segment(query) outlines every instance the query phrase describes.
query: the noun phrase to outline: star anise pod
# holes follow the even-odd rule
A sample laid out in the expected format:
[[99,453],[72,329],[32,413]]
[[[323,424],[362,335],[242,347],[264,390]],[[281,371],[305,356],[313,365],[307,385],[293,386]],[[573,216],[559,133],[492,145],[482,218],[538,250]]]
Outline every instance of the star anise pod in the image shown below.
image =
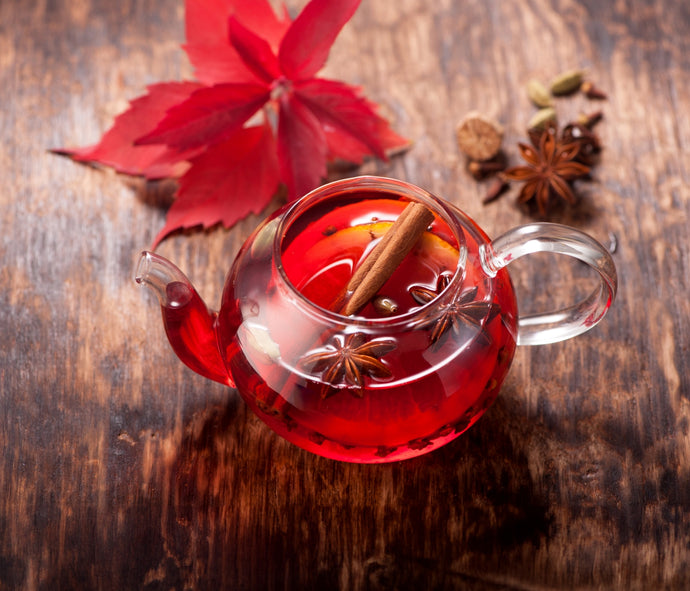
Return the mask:
[[576,160],[581,147],[578,141],[566,142],[559,139],[556,124],[550,123],[538,134],[530,133],[533,146],[522,143],[518,144],[521,155],[527,164],[506,169],[502,174],[503,178],[524,183],[519,194],[518,202],[523,203],[535,198],[540,213],[545,214],[550,197],[553,192],[569,203],[574,203],[576,199],[569,182],[590,172],[590,167]]
[[[491,302],[475,301],[478,290],[477,285],[464,290],[449,303],[443,304],[441,314],[430,321],[422,325],[422,327],[432,326],[429,338],[432,345],[437,344],[450,328],[458,336],[464,327],[469,327],[480,331],[481,338],[486,342],[491,341],[489,336],[483,328],[501,311],[499,305]],[[423,286],[414,286],[410,288],[410,294],[417,303],[423,305],[433,300],[446,288],[450,281],[450,276],[443,274],[438,276],[436,291]]]
[[349,386],[348,391],[356,397],[362,398],[364,393],[364,375],[377,379],[389,378],[392,374],[389,368],[380,361],[380,357],[388,353],[396,348],[395,340],[383,338],[373,339],[367,342],[365,333],[354,333],[346,335],[336,335],[326,347],[312,352],[303,357],[300,364],[312,372],[320,373],[324,384],[321,394],[321,398],[326,398],[334,394],[338,391],[334,386],[341,383]]
[[591,167],[596,163],[597,155],[601,150],[601,143],[597,135],[585,125],[577,122],[573,122],[564,127],[561,134],[562,141],[566,143],[573,142],[579,143],[580,148],[575,158],[577,161]]

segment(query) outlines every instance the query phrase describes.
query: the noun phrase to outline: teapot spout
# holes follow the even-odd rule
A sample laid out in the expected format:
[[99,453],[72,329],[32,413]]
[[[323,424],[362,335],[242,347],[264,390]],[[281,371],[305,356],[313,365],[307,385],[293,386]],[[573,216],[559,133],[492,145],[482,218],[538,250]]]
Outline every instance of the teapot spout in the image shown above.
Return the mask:
[[135,281],[150,288],[158,298],[161,308],[164,325],[168,339],[174,351],[187,366],[205,377],[229,386],[235,386],[227,370],[218,346],[216,327],[217,313],[208,308],[183,272],[172,263],[159,255],[145,250],[140,254],[136,270]]

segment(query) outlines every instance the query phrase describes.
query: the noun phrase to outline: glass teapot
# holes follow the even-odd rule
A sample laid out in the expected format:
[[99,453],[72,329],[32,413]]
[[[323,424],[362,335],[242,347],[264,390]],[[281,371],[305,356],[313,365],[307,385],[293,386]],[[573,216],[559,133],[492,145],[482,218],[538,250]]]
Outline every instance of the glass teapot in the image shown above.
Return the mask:
[[[185,275],[176,266],[154,252],[141,253],[135,280],[153,289],[160,301],[166,333],[175,352],[190,368],[208,378],[238,389],[245,402],[273,431],[308,451],[337,460],[368,463],[396,461],[421,455],[452,441],[476,422],[496,398],[517,346],[552,343],[573,337],[595,326],[609,309],[617,289],[616,268],[607,250],[586,234],[560,224],[537,223],[515,228],[493,241],[462,211],[419,188],[398,180],[376,177],[359,177],[327,184],[275,212],[246,240],[226,278],[219,312],[209,310]],[[563,310],[519,317],[514,290],[505,265],[535,251],[563,254],[579,259],[597,271],[598,286],[588,297]],[[368,265],[366,276],[377,278],[372,291],[355,308],[347,309],[359,287],[351,288],[354,277]],[[389,251],[398,251],[395,268],[375,272],[370,269],[387,239]],[[403,223],[411,206],[425,210],[415,234]],[[389,245],[396,239],[409,242],[403,252]]]

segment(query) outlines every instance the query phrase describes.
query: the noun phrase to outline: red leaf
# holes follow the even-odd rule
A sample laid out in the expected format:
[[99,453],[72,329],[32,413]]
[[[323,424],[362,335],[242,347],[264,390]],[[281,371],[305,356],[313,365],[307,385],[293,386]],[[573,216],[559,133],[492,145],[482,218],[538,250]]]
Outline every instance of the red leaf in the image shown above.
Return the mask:
[[261,80],[269,84],[281,76],[280,66],[277,58],[267,41],[263,39],[245,27],[232,16],[229,23],[229,37],[232,44],[247,67]]
[[367,146],[353,137],[342,134],[331,127],[324,127],[324,131],[328,147],[328,161],[341,160],[358,165],[363,163],[365,157],[372,153]]
[[[329,148],[329,160],[341,159],[356,164],[361,164],[365,157],[373,155],[369,147],[352,136],[347,135],[336,129],[327,125],[324,129]],[[410,141],[399,135],[393,130],[385,119],[379,118],[378,133],[380,142],[386,153],[386,159],[391,155],[387,152],[408,148],[410,145]]]
[[342,27],[350,20],[360,4],[360,0],[311,0],[297,17],[287,31],[280,45],[279,58],[284,75],[292,80],[297,80],[311,78],[323,67],[327,59],[330,49]]
[[281,41],[292,22],[290,18],[285,4],[280,4],[282,16],[277,16],[269,2],[265,0],[231,0],[232,8],[232,15],[243,25],[268,42],[276,53]]
[[186,44],[182,46],[194,67],[195,77],[203,83],[210,86],[231,81],[239,83],[248,82],[256,82],[256,78],[243,62],[235,50],[226,41],[221,44]]
[[67,155],[77,161],[86,162],[97,162],[113,168],[120,173],[151,178],[175,177],[179,175],[179,162],[186,160],[197,152],[197,150],[181,150],[159,145],[151,146],[135,146],[134,142],[146,129],[151,127],[164,117],[167,110],[190,96],[192,92],[200,88],[199,84],[189,82],[173,83],[156,84],[148,87],[147,94],[131,101],[129,109],[116,117],[112,126],[102,137],[98,144],[84,148],[55,150],[59,153]]
[[168,212],[165,225],[154,241],[152,249],[170,233],[178,229],[199,226],[207,228],[220,222],[228,228],[251,213],[260,213],[269,203],[280,181],[275,142],[270,126],[266,124],[241,129],[224,142],[217,144],[192,160],[190,169],[181,177],[176,199]]
[[[340,82],[313,78],[325,62],[336,36],[358,8],[360,0],[310,0],[293,23],[281,3],[282,17],[274,12],[268,0],[186,0],[187,51],[201,83],[174,83],[152,86],[146,96],[136,99],[96,146],[64,152],[76,159],[98,161],[115,167],[118,171],[152,177],[181,175],[178,193],[155,244],[176,229],[222,223],[229,227],[250,213],[262,210],[269,202],[281,180],[287,184],[289,199],[294,199],[317,187],[327,174],[326,162],[329,155],[359,163],[369,153],[385,158],[387,149],[406,144],[376,112],[376,106],[361,96],[356,88]],[[262,125],[245,127],[263,106]],[[277,109],[277,141],[271,131]]]
[[[294,87],[295,91],[329,133],[329,146],[339,156],[359,164],[363,156],[372,154],[386,161],[386,149],[403,146],[408,142],[390,130],[388,122],[377,114],[372,103],[359,95],[356,88],[338,81],[315,78],[311,80],[296,83]],[[363,145],[365,149],[357,149],[356,144]],[[337,144],[342,141],[347,144],[341,147]],[[346,156],[343,148],[353,156]],[[352,158],[358,153],[358,157]]]
[[236,84],[228,83],[200,89],[195,92],[185,101],[171,109],[155,129],[137,140],[137,145],[164,143],[171,147],[179,149],[192,149],[222,141],[239,128],[270,98],[270,90],[265,86],[254,84]]
[[233,15],[242,24],[267,41],[275,51],[291,22],[284,7],[282,17],[277,17],[267,0],[186,0],[186,33],[187,43],[183,46],[195,70],[196,78],[205,84],[210,85],[231,81],[236,82],[250,82],[256,80],[232,46],[228,44],[228,20]]
[[286,93],[280,97],[280,109],[278,129],[278,156],[280,164],[281,176],[288,189],[288,198],[291,200],[302,196],[318,186],[327,173],[326,166],[327,144],[324,132],[318,120],[294,93]]

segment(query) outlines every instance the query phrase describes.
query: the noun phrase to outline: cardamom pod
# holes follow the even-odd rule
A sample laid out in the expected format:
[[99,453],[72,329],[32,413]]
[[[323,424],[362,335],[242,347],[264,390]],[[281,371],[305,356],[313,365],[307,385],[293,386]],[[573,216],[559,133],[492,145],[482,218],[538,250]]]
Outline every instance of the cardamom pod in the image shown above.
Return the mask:
[[397,313],[398,309],[398,305],[396,301],[391,298],[384,296],[377,296],[372,302],[374,307],[378,313],[384,316],[388,316]]
[[581,86],[583,79],[583,72],[580,70],[571,70],[563,73],[553,79],[550,86],[550,90],[553,95],[566,95],[577,91]]
[[551,121],[555,122],[557,117],[555,109],[552,107],[547,107],[539,110],[530,120],[528,124],[528,129],[536,129],[540,130],[544,128],[547,122]]
[[553,103],[551,94],[545,86],[538,80],[534,79],[530,79],[526,85],[527,93],[529,98],[535,106],[543,108],[552,106]]

